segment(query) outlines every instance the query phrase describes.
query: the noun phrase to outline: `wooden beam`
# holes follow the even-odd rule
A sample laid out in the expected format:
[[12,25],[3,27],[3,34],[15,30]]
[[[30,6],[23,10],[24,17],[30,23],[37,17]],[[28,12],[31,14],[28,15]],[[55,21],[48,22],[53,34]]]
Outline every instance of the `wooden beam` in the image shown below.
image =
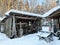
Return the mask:
[[[21,23],[21,24],[28,24],[26,23]],[[15,23],[18,24],[16,25],[20,24],[20,23]]]
[[59,14],[60,12],[56,12],[52,14],[48,17],[50,17],[59,16]]
[[13,26],[12,31],[12,35],[16,35],[14,36],[17,37],[16,33],[16,29],[15,20],[15,16],[13,16]]
[[3,24],[5,23],[0,23]]
[[36,18],[28,17],[22,17],[16,16],[16,18],[24,19],[31,20],[36,20]]

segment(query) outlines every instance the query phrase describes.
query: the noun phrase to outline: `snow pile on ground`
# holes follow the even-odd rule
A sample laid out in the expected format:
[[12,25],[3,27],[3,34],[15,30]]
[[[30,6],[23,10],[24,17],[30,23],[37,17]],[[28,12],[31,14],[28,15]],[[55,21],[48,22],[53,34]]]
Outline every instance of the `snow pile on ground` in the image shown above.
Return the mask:
[[49,45],[60,45],[60,39],[59,41],[57,37],[52,38],[54,39],[52,42],[51,41]]
[[[37,36],[37,33],[34,34],[31,34],[26,36],[22,36],[21,38],[16,38],[16,39],[9,39],[8,41],[7,39],[4,39],[5,41],[2,41],[0,40],[0,45],[59,45],[60,44],[59,42],[60,42],[59,40],[57,40],[58,38],[57,37],[54,37],[54,41],[51,42],[50,43],[47,43],[46,41],[42,39],[42,40],[39,40],[39,37]],[[3,38],[3,37],[1,37],[1,35],[0,35],[0,38]],[[4,36],[4,37],[6,37]],[[3,34],[2,34],[3,35]]]
[[0,41],[9,39],[5,34],[1,33],[0,34]]
[[0,45],[47,45],[47,43],[43,40],[40,41],[38,37],[36,35],[32,34],[30,35],[24,36],[20,38],[7,40],[6,41],[2,41],[2,43],[0,40],[1,44],[0,42]]

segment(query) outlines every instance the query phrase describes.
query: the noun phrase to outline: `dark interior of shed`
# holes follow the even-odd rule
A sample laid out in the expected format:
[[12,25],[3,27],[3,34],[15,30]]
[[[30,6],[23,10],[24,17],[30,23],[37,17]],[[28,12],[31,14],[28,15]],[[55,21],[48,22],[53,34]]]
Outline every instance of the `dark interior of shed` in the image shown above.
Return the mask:
[[[30,19],[26,18],[28,19],[16,18],[16,28],[17,34],[19,37],[19,32],[20,26],[22,27],[23,31],[23,35],[25,35],[37,32],[36,28],[37,24],[36,26],[36,20],[31,19],[29,18]],[[21,25],[20,24],[21,21]]]

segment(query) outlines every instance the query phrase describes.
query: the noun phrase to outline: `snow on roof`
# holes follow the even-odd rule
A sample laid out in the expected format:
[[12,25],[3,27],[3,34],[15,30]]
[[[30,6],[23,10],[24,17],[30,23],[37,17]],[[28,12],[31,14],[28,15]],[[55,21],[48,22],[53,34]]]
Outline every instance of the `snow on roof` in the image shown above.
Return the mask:
[[5,18],[7,17],[5,16],[1,17],[0,16],[0,21],[1,21]]
[[39,14],[37,14],[26,12],[17,10],[11,9],[11,10],[6,12],[5,15],[10,15],[8,14],[12,12],[16,13],[23,14],[31,16],[34,16],[42,18],[46,17],[53,13],[55,11],[59,9],[60,9],[60,6],[56,6],[58,7],[53,8],[44,14],[43,15]]
[[53,13],[53,12],[58,10],[59,8],[60,10],[60,6],[58,6],[50,10],[44,14],[43,13],[43,17],[46,17]]
[[23,14],[31,16],[42,17],[44,17],[42,15],[38,14],[31,13],[22,11],[11,9],[11,10],[6,12],[6,13],[4,14],[9,16],[9,13],[13,12],[16,13]]
[[0,22],[2,20],[1,16],[0,18]]

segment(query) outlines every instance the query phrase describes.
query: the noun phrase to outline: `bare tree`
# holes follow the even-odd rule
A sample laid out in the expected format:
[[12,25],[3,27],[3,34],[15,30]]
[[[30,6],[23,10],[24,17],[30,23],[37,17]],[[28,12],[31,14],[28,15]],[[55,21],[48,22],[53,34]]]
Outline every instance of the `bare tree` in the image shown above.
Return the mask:
[[50,0],[50,4],[51,8],[58,6],[57,5],[56,0]]
[[[57,4],[55,0],[44,0],[46,1],[41,4],[43,5],[37,4],[40,3],[36,0],[0,0],[0,15],[4,15],[5,12],[11,9],[17,9],[23,11],[31,12],[34,13],[38,13],[43,14],[51,9],[56,6],[57,6]],[[24,1],[25,1],[25,2],[24,3]]]
[[42,8],[41,12],[44,12],[42,14],[46,13],[48,11],[54,7],[57,6],[56,1],[54,0],[45,0],[45,1],[42,5],[42,6],[41,10]]
[[20,0],[19,5],[19,10],[23,11],[24,9],[24,5],[23,0]]
[[36,13],[40,13],[41,9],[41,5],[39,4],[37,5],[35,11],[36,9]]
[[30,0],[30,12],[34,12],[33,13],[35,12],[35,8],[37,5],[37,0]]
[[28,0],[26,0],[25,5],[25,11],[30,12],[30,8]]

